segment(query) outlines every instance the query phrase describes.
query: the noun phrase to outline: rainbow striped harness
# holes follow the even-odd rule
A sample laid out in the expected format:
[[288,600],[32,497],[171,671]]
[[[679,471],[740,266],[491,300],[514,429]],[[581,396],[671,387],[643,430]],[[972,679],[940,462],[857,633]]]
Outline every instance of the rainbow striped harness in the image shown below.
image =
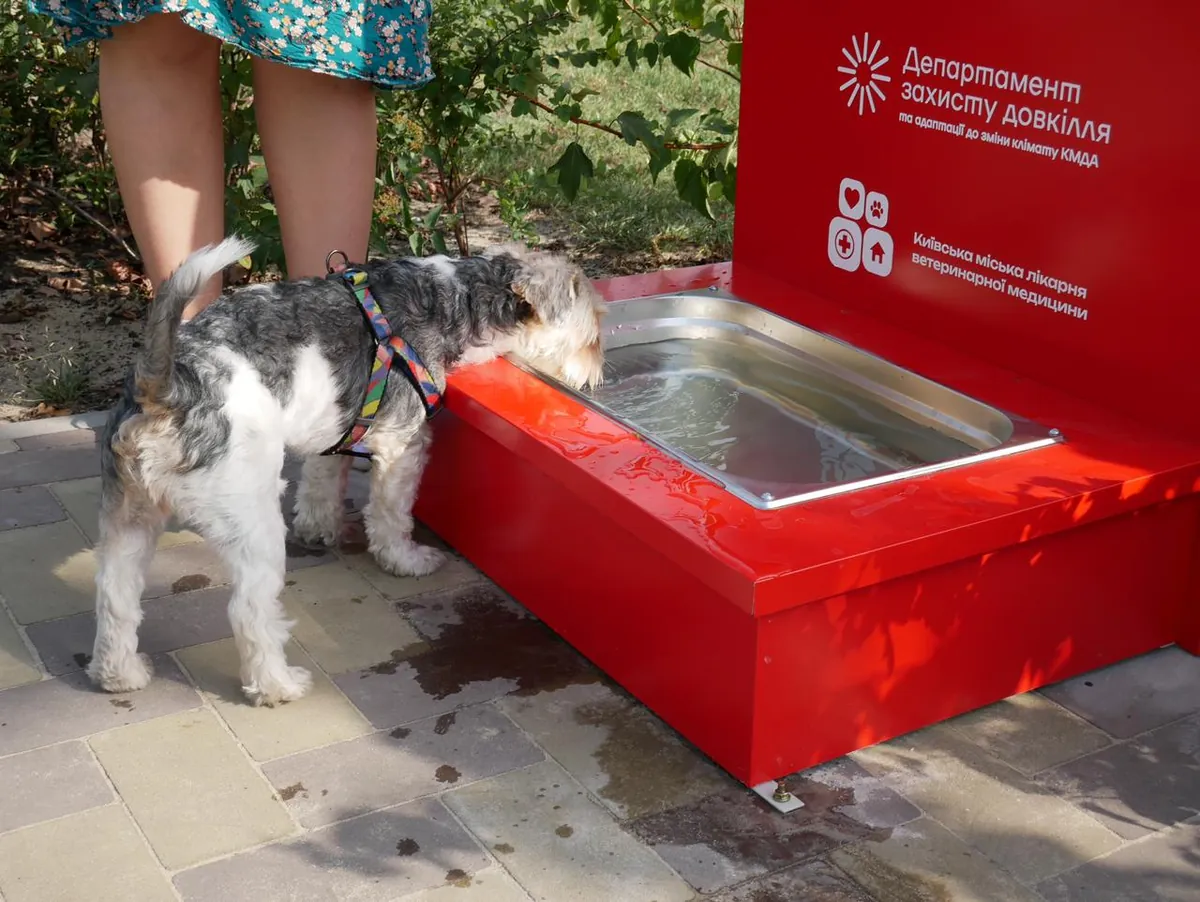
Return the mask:
[[429,419],[441,406],[441,393],[417,352],[403,338],[394,334],[381,308],[370,292],[368,274],[347,264],[335,270],[327,262],[328,279],[342,281],[352,292],[376,342],[372,368],[360,413],[340,440],[323,454],[345,454],[360,457],[371,457],[364,440],[373,423],[385,393],[393,366],[398,362],[402,364],[401,371],[418,395]]

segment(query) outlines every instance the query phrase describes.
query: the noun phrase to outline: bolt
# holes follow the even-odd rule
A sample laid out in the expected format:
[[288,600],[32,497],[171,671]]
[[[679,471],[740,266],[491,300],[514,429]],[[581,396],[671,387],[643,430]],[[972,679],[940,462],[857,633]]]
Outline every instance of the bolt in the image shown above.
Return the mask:
[[774,801],[780,804],[785,804],[791,800],[792,796],[782,783],[777,783],[777,784],[772,797]]
[[714,285],[713,286],[709,286],[707,290],[711,292],[715,292],[719,291],[718,286]]
[[774,500],[774,494],[767,492],[761,495],[762,500],[769,502]]
[[1049,432],[1050,437],[1057,437],[1061,436],[1060,430],[1056,428],[1052,428]]

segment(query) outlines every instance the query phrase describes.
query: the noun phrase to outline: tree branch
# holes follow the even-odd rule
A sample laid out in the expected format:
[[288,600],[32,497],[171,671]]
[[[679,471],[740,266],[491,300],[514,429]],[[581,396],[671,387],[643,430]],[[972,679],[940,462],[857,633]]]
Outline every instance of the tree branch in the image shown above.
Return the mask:
[[45,196],[51,196],[63,203],[92,223],[123,248],[130,258],[136,262],[140,262],[140,257],[115,230],[105,224],[69,197],[50,186],[31,181],[26,183],[35,191]]
[[[728,147],[730,142],[699,143],[665,142],[663,146],[669,150],[676,150],[706,152],[720,150]],[[593,120],[573,116],[568,120],[574,123],[586,126],[624,139],[624,134],[619,130],[603,123]],[[505,94],[524,100],[532,105],[552,114],[556,114],[554,108],[548,104],[538,99],[522,93],[513,91],[504,91]]]
[[730,70],[706,60],[701,57],[697,57],[696,62],[718,72],[726,75],[739,83],[741,82],[740,76]]
[[629,0],[622,0],[624,6],[637,16],[645,25],[658,31],[661,30],[659,26],[651,20]]

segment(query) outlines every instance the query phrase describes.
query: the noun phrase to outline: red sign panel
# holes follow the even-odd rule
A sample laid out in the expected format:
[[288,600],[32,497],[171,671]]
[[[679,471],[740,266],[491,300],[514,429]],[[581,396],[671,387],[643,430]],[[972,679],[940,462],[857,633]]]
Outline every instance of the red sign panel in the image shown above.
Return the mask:
[[[1200,4],[1155,0],[1133,5],[1117,0],[1019,0],[989,5],[950,0],[805,4],[750,0],[747,12],[735,266],[760,270],[797,287],[1170,431],[1200,436],[1200,292],[1197,288],[1200,229]],[[803,323],[803,309],[775,311]]]

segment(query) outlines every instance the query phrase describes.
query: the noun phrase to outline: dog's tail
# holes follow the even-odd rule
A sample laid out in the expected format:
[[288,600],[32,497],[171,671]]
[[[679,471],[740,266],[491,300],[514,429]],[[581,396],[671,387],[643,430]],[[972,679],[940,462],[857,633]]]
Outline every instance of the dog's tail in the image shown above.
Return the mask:
[[184,309],[210,279],[254,251],[254,242],[238,237],[230,237],[218,244],[204,247],[190,255],[164,282],[153,301],[145,330],[143,347],[135,368],[135,398],[142,405],[157,403],[171,381],[177,333]]

